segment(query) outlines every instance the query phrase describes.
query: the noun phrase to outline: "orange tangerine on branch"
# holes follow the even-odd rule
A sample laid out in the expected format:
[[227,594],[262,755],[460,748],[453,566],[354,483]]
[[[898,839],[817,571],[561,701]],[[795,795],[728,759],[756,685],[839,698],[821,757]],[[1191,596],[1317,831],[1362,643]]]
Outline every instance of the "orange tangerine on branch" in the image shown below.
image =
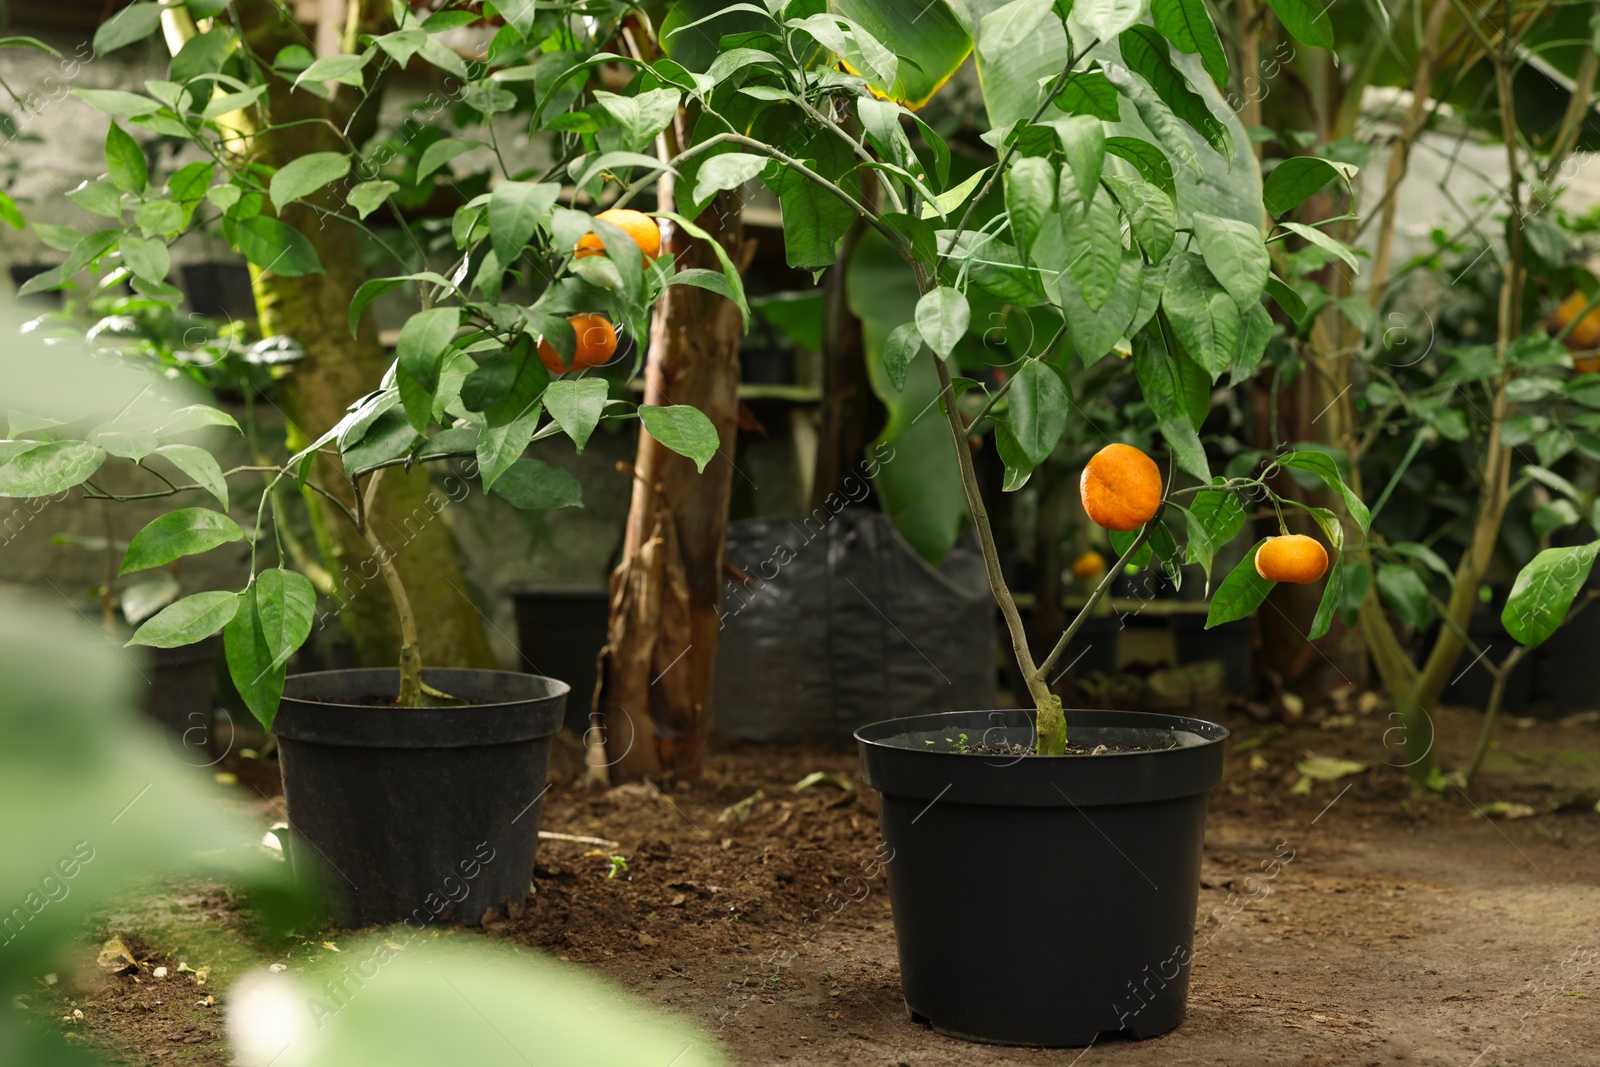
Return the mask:
[[1312,536],[1290,534],[1268,538],[1256,553],[1255,564],[1258,575],[1267,580],[1292,584],[1310,584],[1319,581],[1328,570],[1329,556],[1323,545]]
[[576,346],[571,365],[565,365],[560,355],[548,341],[541,338],[538,347],[539,359],[552,374],[560,374],[572,370],[602,366],[610,361],[617,348],[618,340],[613,326],[604,316],[597,314],[579,314],[568,319],[576,335]]
[[[659,227],[654,219],[644,213],[630,209],[610,209],[600,213],[596,218],[620,228],[630,236],[639,247],[646,261],[652,260],[661,254],[661,235]],[[606,253],[599,235],[591,232],[583,235],[575,245],[576,258]]]
[[1080,479],[1080,494],[1083,506],[1089,518],[1100,527],[1121,532],[1135,531],[1156,516],[1161,507],[1162,485],[1160,472],[1155,462],[1140,450],[1125,444],[1113,443],[1098,451],[1085,466]]

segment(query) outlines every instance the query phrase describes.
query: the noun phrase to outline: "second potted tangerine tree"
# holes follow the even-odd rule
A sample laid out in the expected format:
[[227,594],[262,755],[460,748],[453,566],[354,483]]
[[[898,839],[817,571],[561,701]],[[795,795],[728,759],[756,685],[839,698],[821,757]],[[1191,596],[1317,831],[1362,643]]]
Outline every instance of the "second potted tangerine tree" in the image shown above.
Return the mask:
[[[285,461],[227,469],[191,435],[213,425],[238,429],[229,415],[203,404],[156,416],[153,399],[166,383],[105,422],[14,416],[0,450],[0,495],[39,497],[79,487],[91,499],[213,496],[220,507],[186,506],[157,517],[133,538],[120,569],[130,574],[230,544],[248,543],[248,576],[242,587],[187,595],[141,625],[131,644],[175,648],[222,633],[230,674],[253,715],[278,736],[293,859],[317,869],[336,892],[338,916],[354,925],[405,920],[478,922],[487,910],[523,903],[531,880],[550,737],[561,727],[565,683],[522,673],[426,668],[415,615],[395,561],[409,535],[369,521],[386,470],[445,460],[453,467],[416,522],[428,523],[473,483],[523,509],[580,506],[580,485],[566,470],[523,455],[530,442],[563,434],[581,451],[602,419],[639,418],[646,432],[703,468],[720,447],[716,427],[694,407],[634,405],[589,371],[615,359],[618,324],[644,338],[651,305],[669,284],[695,284],[727,295],[748,315],[737,269],[680,271],[661,252],[657,219],[630,209],[591,214],[562,205],[565,183],[598,200],[615,183],[643,183],[664,168],[640,152],[676,113],[681,89],[657,82],[645,115],[635,99],[590,89],[589,75],[617,23],[589,20],[585,38],[563,19],[508,17],[486,61],[469,66],[436,36],[461,19],[421,20],[400,4],[387,31],[364,35],[350,54],[327,56],[301,69],[255,61],[207,71],[173,60],[173,81],[149,82],[145,93],[80,89],[78,96],[111,116],[104,150],[108,176],[90,181],[107,228],[73,237],[66,262],[30,287],[130,285],[142,299],[177,306],[183,295],[168,283],[169,245],[191,229],[213,221],[262,276],[320,274],[324,267],[305,233],[286,222],[361,229],[380,248],[390,247],[362,221],[401,190],[346,136],[340,150],[303,154],[275,169],[255,158],[256,137],[297,123],[301,99],[356,93],[352,124],[383,69],[415,61],[464,80],[465,109],[487,116],[527,103],[529,62],[541,64],[536,126],[553,128],[566,157],[548,172],[502,171],[492,189],[454,209],[444,271],[431,270],[420,245],[399,257],[404,274],[363,283],[347,311],[352,333],[375,298],[410,284],[421,301],[399,332],[394,363],[338,422]],[[317,591],[282,553],[283,489],[324,496],[371,548],[346,596],[383,596],[392,604],[402,641],[396,667],[288,675],[289,662],[315,626]],[[142,145],[123,126],[142,127],[198,145],[206,158],[156,180]],[[149,480],[148,489],[111,492],[100,469],[110,463]],[[228,12],[205,32],[223,36],[222,55],[250,54]],[[253,494],[244,523],[231,516],[240,494],[229,483],[246,482]],[[344,484],[313,476],[317,459],[327,459]],[[687,218],[661,213],[692,236],[706,236]],[[508,276],[532,295],[513,303]],[[567,113],[592,103],[581,124]]]
[[[1323,541],[1290,532],[1271,478],[1282,467],[1319,475],[1359,529],[1368,517],[1326,452],[1284,448],[1252,476],[1214,478],[1198,434],[1215,380],[1253,374],[1276,327],[1266,302],[1299,303],[1272,267],[1285,239],[1339,248],[1312,226],[1266,226],[1259,170],[1244,129],[1222,106],[1214,81],[1227,78],[1227,57],[1203,7],[1181,1],[1065,5],[1047,0],[917,4],[837,0],[825,11],[783,1],[711,14],[667,32],[736,33],[741,63],[716,62],[696,77],[696,142],[674,162],[698,201],[758,177],[780,198],[789,248],[829,247],[859,218],[905,262],[904,317],[880,348],[883,369],[896,388],[918,378],[942,407],[992,587],[1034,707],[930,714],[869,725],[856,733],[867,780],[879,792],[905,1001],[912,1014],[948,1034],[1004,1044],[1082,1045],[1109,1031],[1145,1038],[1177,1026],[1184,1014],[1207,796],[1222,774],[1224,727],[1178,715],[1064,709],[1050,685],[1062,651],[1125,564],[1154,556],[1177,583],[1185,556],[1204,565],[1245,527],[1249,501],[1271,505],[1280,535],[1263,539],[1211,595],[1209,625],[1249,615],[1277,582],[1328,582],[1312,637],[1325,633],[1340,599],[1343,520],[1330,509],[1307,508]],[[1073,416],[1070,369],[1121,357],[1130,367],[1173,461],[1168,473],[1135,448],[1111,441],[1087,464],[1080,489],[1089,517],[1110,530],[1120,556],[1049,654],[1036,663],[1002,568],[968,442],[989,434],[1015,490],[1050,453]],[[952,372],[950,360],[980,300],[1055,317],[1053,341],[1019,356],[997,389]],[[914,112],[971,53],[980,71],[993,157],[959,181],[946,142]],[[1265,200],[1280,215],[1345,173],[1328,162],[1306,158],[1268,179]]]

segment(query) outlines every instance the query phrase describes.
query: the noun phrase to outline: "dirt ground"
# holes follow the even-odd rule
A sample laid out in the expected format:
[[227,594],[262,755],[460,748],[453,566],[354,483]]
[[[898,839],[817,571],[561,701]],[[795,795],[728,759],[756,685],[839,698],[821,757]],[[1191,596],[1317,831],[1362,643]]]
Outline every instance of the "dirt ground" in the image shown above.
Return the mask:
[[[566,842],[542,843],[535,898],[523,915],[494,925],[487,936],[516,939],[602,972],[717,1033],[738,1064],[861,1065],[1113,1064],[1428,1065],[1600,1065],[1600,717],[1506,723],[1470,801],[1458,791],[1410,807],[1382,736],[1390,723],[1376,710],[1283,727],[1234,714],[1227,777],[1209,812],[1188,1021],[1167,1036],[1143,1042],[1108,1040],[1081,1051],[980,1047],[939,1036],[908,1019],[902,1005],[885,875],[845,886],[879,844],[874,796],[862,789],[853,751],[721,745],[701,783],[660,792],[648,785],[587,792],[576,784],[575,752],[558,761],[543,828],[616,840],[616,850]],[[102,917],[85,942],[78,966],[26,1000],[38,1017],[132,1064],[228,1064],[221,1011],[230,983],[245,970],[277,961],[294,970],[324,953],[328,930],[270,958],[238,931],[232,900],[216,887],[182,886]],[[1309,752],[1363,761],[1368,771],[1297,793],[1295,764]],[[1447,711],[1440,726],[1444,767],[1463,764],[1479,717]],[[107,976],[93,963],[101,940],[122,935],[142,963],[135,973]],[[267,826],[277,804],[238,784],[231,789]],[[792,790],[813,770],[840,775],[855,788]],[[1523,818],[1481,817],[1477,810],[1496,801],[1528,805]],[[718,816],[759,791],[745,822]],[[1291,855],[1272,878],[1261,877],[1262,861]]]

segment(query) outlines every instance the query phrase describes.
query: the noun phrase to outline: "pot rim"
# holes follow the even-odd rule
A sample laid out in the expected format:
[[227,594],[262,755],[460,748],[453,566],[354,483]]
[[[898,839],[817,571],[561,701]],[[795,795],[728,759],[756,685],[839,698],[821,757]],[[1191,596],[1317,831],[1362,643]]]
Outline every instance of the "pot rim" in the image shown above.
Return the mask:
[[[1127,716],[1145,721],[1118,723],[1078,721],[1080,726],[1165,729],[1195,737],[1197,742],[1169,748],[1113,752],[1092,756],[1087,753],[1067,753],[1057,756],[1039,756],[1029,753],[1027,759],[1061,760],[1137,758],[1150,758],[1166,752],[1191,751],[1223,744],[1232,733],[1228,728],[1208,720],[1171,713],[1112,709],[1063,708],[1070,728],[1073,716]],[[910,753],[931,756],[995,760],[996,754],[951,752],[912,747],[893,743],[894,738],[939,726],[959,716],[985,715],[1034,716],[1034,708],[976,709],[942,712],[877,721],[857,729],[852,736],[861,746],[885,752]]]
[[321,707],[368,712],[391,713],[400,712],[409,713],[443,712],[502,708],[512,705],[519,705],[560,695],[566,697],[572,689],[568,683],[552,677],[525,672],[472,668],[423,668],[424,680],[441,673],[470,674],[484,676],[522,677],[539,679],[551,684],[553,688],[546,693],[507,700],[459,705],[407,708],[348,703],[287,692],[290,681],[309,686],[314,685],[308,680],[340,675],[398,675],[398,668],[375,667],[371,668],[342,668],[291,674],[286,677],[286,688],[281,700],[312,704]]

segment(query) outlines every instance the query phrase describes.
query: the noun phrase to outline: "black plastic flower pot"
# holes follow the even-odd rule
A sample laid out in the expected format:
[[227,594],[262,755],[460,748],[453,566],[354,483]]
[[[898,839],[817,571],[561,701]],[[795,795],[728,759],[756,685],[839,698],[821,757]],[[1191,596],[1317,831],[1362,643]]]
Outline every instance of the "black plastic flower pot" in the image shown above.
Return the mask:
[[580,737],[588,730],[593,691],[597,680],[597,658],[608,639],[610,595],[606,588],[574,587],[514,592],[513,604],[517,626],[519,651],[523,661],[546,676],[566,682],[572,690],[566,706],[565,726]]
[[172,648],[148,648],[142,673],[147,684],[140,698],[140,705],[146,716],[164,726],[172,737],[174,748],[185,761],[195,765],[208,765],[228,749],[231,731],[225,730],[218,737],[215,720],[214,680],[222,642],[220,636],[214,636],[194,644]]
[[1227,691],[1232,695],[1245,696],[1253,692],[1252,648],[1254,633],[1254,619],[1245,618],[1207,629],[1205,612],[1182,612],[1171,615],[1169,621],[1178,667],[1209,661],[1217,661],[1223,664]]
[[880,722],[856,732],[865,779],[878,792],[904,999],[911,1016],[948,1035],[983,1042],[1057,1047],[1086,1045],[1104,1033],[1147,1038],[1170,1030],[1184,1020],[1208,792],[1221,780],[1226,728],[1203,720],[1155,713],[1067,710],[1068,741],[1088,749],[1105,744],[1113,754],[1050,757],[957,753],[962,733],[970,746],[1032,745],[1032,710],[942,713]]
[[551,735],[560,729],[568,686],[559,680],[510,672],[446,669],[424,671],[429,686],[473,702],[467,706],[400,708],[392,705],[399,684],[395,668],[306,673],[288,678],[275,725],[290,832],[289,856],[297,876],[321,881],[329,891],[334,917],[347,926],[408,921],[478,924],[486,914],[522,905],[528,896],[540,823]]

